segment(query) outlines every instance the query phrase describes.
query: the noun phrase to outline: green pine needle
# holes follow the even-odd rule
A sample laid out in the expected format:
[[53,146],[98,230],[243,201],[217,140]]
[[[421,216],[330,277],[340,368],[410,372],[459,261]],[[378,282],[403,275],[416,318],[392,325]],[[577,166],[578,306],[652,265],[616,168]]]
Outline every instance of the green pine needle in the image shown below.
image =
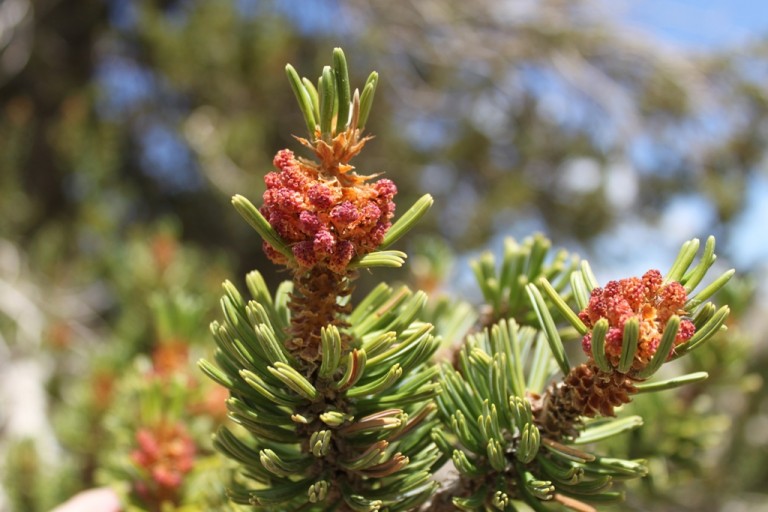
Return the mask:
[[676,388],[684,385],[703,381],[708,378],[708,372],[697,372],[655,382],[647,382],[636,384],[637,392],[639,393],[658,392]]
[[351,97],[349,75],[346,59],[343,50],[337,47],[333,52],[333,69],[336,81],[336,89],[338,97],[337,132],[340,132],[347,127],[349,119]]
[[609,372],[613,369],[607,358],[605,351],[605,341],[609,326],[607,319],[601,318],[594,326],[592,331],[591,346],[591,352],[594,360],[599,369],[605,372]]
[[378,82],[378,73],[373,72],[369,75],[360,97],[360,110],[358,122],[358,127],[361,132],[365,128],[371,109],[375,92]]
[[601,420],[595,421],[588,423],[578,437],[572,443],[576,445],[590,444],[596,442],[639,428],[643,425],[643,419],[639,416],[628,416],[628,417],[616,419],[611,419],[607,421]]
[[555,323],[547,306],[540,292],[532,283],[525,287],[528,294],[533,308],[539,320],[540,325],[546,334],[546,338],[548,342],[553,356],[563,374],[567,375],[570,371],[571,366],[565,353],[564,347]]
[[668,321],[662,334],[661,340],[654,355],[645,368],[638,372],[637,377],[641,379],[647,378],[657,372],[660,368],[668,359],[673,347],[680,325],[680,319],[677,315],[673,315]]
[[400,251],[375,251],[354,259],[349,265],[349,269],[355,269],[379,267],[399,268],[403,265],[407,256],[406,254]]
[[311,138],[314,138],[316,124],[315,111],[312,98],[293,66],[287,64],[285,70],[287,76],[305,120],[306,126]]
[[232,203],[241,215],[257,232],[263,239],[290,261],[294,261],[293,253],[286,243],[282,239],[254,205],[246,198],[240,195],[235,195],[232,199]]
[[417,222],[423,217],[432,205],[434,201],[431,195],[425,194],[412,205],[390,228],[385,235],[378,249],[384,249],[394,243],[414,227]]
[[333,71],[330,66],[324,66],[320,81],[319,93],[320,111],[320,120],[319,120],[321,136],[328,143],[333,136],[332,130],[334,118],[334,104],[337,98],[336,83]]
[[550,299],[557,309],[566,319],[582,336],[588,332],[588,328],[578,316],[565,302],[556,290],[545,277],[542,277],[537,280],[536,284],[541,287],[546,295]]
[[637,317],[633,315],[624,325],[622,345],[622,351],[618,367],[618,371],[621,373],[627,373],[631,368],[637,351],[639,338],[639,321]]

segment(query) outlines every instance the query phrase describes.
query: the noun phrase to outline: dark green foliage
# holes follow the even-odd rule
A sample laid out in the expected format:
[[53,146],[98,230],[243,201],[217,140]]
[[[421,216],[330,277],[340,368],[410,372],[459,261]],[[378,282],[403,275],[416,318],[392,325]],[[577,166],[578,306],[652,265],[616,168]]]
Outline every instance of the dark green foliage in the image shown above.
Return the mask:
[[298,364],[283,347],[286,340],[285,328],[290,322],[290,312],[286,305],[291,286],[282,286],[273,298],[257,271],[246,279],[253,299],[246,302],[230,284],[225,284],[226,295],[222,299],[223,322],[210,326],[217,343],[216,366],[205,360],[199,363],[204,372],[231,391],[227,402],[230,418],[242,428],[221,428],[214,440],[217,449],[240,464],[241,474],[230,494],[235,502],[269,507],[277,504],[288,509],[305,505],[307,510],[327,510],[343,502],[354,510],[410,510],[427,499],[436,488],[430,470],[439,454],[430,442],[429,433],[437,421],[432,400],[440,388],[434,381],[438,369],[427,364],[440,342],[431,335],[432,326],[415,320],[425,303],[426,295],[379,285],[347,317],[353,342],[352,351],[342,355],[339,332],[333,325],[323,331],[323,364],[310,375],[301,375]]

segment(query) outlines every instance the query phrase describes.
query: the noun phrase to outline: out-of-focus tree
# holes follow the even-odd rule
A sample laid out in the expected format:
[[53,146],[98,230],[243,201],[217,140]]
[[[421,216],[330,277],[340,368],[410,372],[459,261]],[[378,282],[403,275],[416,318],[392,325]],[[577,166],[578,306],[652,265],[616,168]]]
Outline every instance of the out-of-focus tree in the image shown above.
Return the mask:
[[749,176],[758,170],[765,157],[768,97],[759,63],[765,61],[765,43],[720,52],[689,54],[662,44],[621,22],[609,6],[593,1],[497,2],[405,1],[393,5],[349,0],[352,20],[366,19],[363,40],[379,50],[371,55],[396,78],[389,85],[397,98],[396,118],[423,162],[417,175],[433,191],[443,185],[445,223],[451,235],[466,244],[468,235],[478,241],[520,214],[538,219],[553,232],[578,239],[592,239],[619,221],[638,214],[655,224],[674,196],[704,196],[713,206],[712,224],[728,223],[740,212]]
[[[240,267],[234,276],[256,267],[271,268],[259,251],[259,242],[229,209],[229,197],[237,191],[258,198],[275,150],[291,145],[285,134],[301,132],[302,123],[282,72],[285,61],[304,69],[316,69],[331,46],[345,46],[352,69],[379,69],[389,80],[380,84],[369,129],[377,135],[358,164],[365,173],[383,172],[397,181],[404,205],[426,190],[437,198],[432,230],[462,252],[496,235],[539,227],[561,241],[589,243],[606,252],[606,237],[636,225],[665,226],[677,198],[701,201],[706,230],[717,233],[726,256],[739,250],[728,241],[755,174],[764,173],[768,132],[768,94],[764,86],[768,48],[764,40],[730,50],[688,53],[666,47],[622,22],[600,1],[403,0],[399,2],[250,0],[206,2],[202,0],[5,0],[0,3],[0,261],[0,338],[4,369],[29,358],[44,362],[36,390],[49,390],[52,409],[67,399],[68,380],[87,366],[96,379],[102,360],[109,370],[153,347],[149,295],[173,287],[207,296],[221,251]],[[164,242],[178,248],[181,271],[155,268]],[[752,394],[742,424],[758,424],[765,396]],[[36,324],[16,314],[11,297],[24,297]],[[180,228],[166,239],[160,223],[168,217]],[[744,454],[752,439],[741,429],[735,441]],[[32,461],[27,444],[14,451],[17,460]],[[28,507],[49,508],[57,497],[50,497]],[[766,357],[762,351],[745,373],[754,371]],[[61,494],[79,487],[71,481],[61,487]],[[767,469],[751,459],[757,475]],[[274,283],[285,276],[265,276]]]

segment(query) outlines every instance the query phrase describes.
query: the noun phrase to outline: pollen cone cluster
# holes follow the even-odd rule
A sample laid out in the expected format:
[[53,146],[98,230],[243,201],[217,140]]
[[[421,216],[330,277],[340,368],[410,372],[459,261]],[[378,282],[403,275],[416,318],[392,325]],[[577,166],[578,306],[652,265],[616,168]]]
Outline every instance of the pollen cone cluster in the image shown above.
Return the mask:
[[[241,467],[228,492],[233,502],[261,509],[321,511],[411,511],[427,500],[436,487],[429,469],[440,458],[428,435],[437,422],[433,399],[439,390],[435,369],[429,362],[439,343],[430,324],[417,320],[426,302],[425,294],[380,284],[355,306],[350,297],[358,269],[379,266],[400,266],[406,254],[381,249],[396,239],[390,232],[396,188],[390,180],[358,175],[350,164],[368,139],[360,137],[378,76],[373,72],[362,94],[350,94],[345,57],[339,48],[334,53],[334,67],[326,66],[317,88],[307,79],[300,79],[290,65],[286,69],[305,118],[311,138],[298,140],[314,152],[315,159],[300,158],[285,148],[274,157],[275,170],[265,176],[266,189],[260,210],[240,196],[232,202],[262,236],[267,257],[291,271],[291,278],[273,294],[257,271],[245,278],[252,299],[247,299],[228,282],[222,300],[223,321],[210,326],[217,344],[216,365],[202,360],[202,371],[229,389],[228,416],[243,428],[238,432],[224,426],[215,436],[214,446]],[[420,215],[412,207],[391,231],[402,234]],[[416,210],[424,212],[432,200],[427,196]]]
[[[641,370],[647,365],[658,349],[665,328],[672,315],[685,315],[684,306],[687,300],[687,296],[684,286],[676,281],[665,283],[659,270],[649,270],[641,278],[635,277],[608,282],[604,288],[595,288],[592,292],[588,306],[579,313],[579,317],[589,329],[602,318],[607,318],[609,326],[605,341],[605,354],[612,366],[617,368],[622,352],[622,344],[625,325],[630,318],[637,318],[639,322],[639,337],[637,349],[632,365],[632,370]],[[674,347],[689,340],[694,333],[695,327],[689,319],[682,319],[674,343]],[[585,353],[590,356],[592,335],[590,331],[582,338],[582,346]]]
[[[608,282],[604,288],[597,287],[592,290],[587,306],[577,315],[589,331],[582,337],[582,348],[589,357],[588,361],[571,369],[561,382],[552,384],[543,398],[536,396],[535,418],[543,433],[553,438],[566,437],[574,438],[578,435],[577,426],[580,417],[615,416],[614,409],[630,401],[630,396],[637,392],[636,383],[643,380],[641,372],[648,366],[659,349],[665,330],[673,317],[679,324],[667,354],[660,355],[665,359],[674,353],[674,348],[690,340],[696,330],[693,322],[687,318],[678,318],[686,314],[684,307],[688,298],[684,286],[675,280],[665,283],[659,270],[649,270],[641,278],[634,277]],[[601,321],[607,323],[601,350],[592,344],[595,326]],[[633,335],[627,330],[631,320],[637,331]],[[603,366],[595,361],[599,356]]]
[[[293,312],[292,338],[288,343],[289,350],[311,363],[320,357],[320,330],[327,325],[346,326],[339,317],[349,311],[336,298],[350,295],[354,272],[348,268],[352,259],[372,252],[380,245],[391,223],[395,208],[393,198],[397,191],[393,182],[387,179],[370,182],[370,177],[358,176],[347,162],[362,149],[366,139],[359,140],[357,130],[350,129],[337,135],[329,144],[319,138],[312,143],[304,139],[299,139],[314,150],[320,161],[316,162],[295,157],[292,151],[285,149],[278,152],[273,161],[276,170],[265,176],[266,190],[263,197],[264,203],[260,211],[279,235],[290,246],[293,257],[291,261],[267,242],[263,244],[266,254],[273,262],[288,266],[294,273],[294,292],[289,306]],[[348,348],[349,340],[343,337],[344,350]]]
[[[333,151],[318,152],[330,160],[317,163],[298,158],[289,150],[285,149],[278,152],[274,159],[275,171],[266,175],[265,180],[267,187],[261,212],[281,237],[290,245],[299,272],[317,268],[327,268],[338,275],[344,275],[352,258],[372,252],[381,242],[390,226],[395,207],[392,200],[397,191],[393,182],[385,178],[368,184],[366,178],[340,171],[339,155]],[[273,262],[288,266],[289,260],[265,241],[264,250]],[[339,151],[344,158],[350,156],[341,146]],[[321,139],[321,147],[328,147]],[[346,136],[340,133],[337,138]]]

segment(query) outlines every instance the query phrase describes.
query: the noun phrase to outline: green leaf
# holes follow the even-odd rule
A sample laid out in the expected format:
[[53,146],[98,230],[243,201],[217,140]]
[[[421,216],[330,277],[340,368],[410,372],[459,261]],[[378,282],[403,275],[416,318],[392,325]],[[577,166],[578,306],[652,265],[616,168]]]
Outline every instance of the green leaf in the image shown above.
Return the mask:
[[456,435],[463,446],[476,453],[482,453],[484,450],[482,439],[482,435],[474,422],[467,421],[467,418],[461,410],[456,410],[450,417],[450,424],[455,435]]
[[277,308],[269,289],[263,277],[260,272],[255,270],[246,274],[246,285],[250,294],[256,303],[266,311],[268,317],[258,323],[264,323],[281,325]]
[[619,373],[627,373],[631,368],[637,351],[639,338],[639,321],[637,317],[634,316],[625,322],[623,333],[622,347],[622,351],[618,368]]
[[492,403],[501,405],[499,412],[500,421],[506,424],[509,422],[508,411],[505,403],[510,395],[508,389],[508,378],[506,374],[507,365],[506,364],[506,355],[503,353],[498,353],[494,355],[490,370],[487,374],[487,384],[491,391],[490,396]]
[[341,359],[342,345],[340,334],[336,326],[329,325],[321,329],[321,343],[322,359],[318,375],[323,378],[330,378],[338,368]]
[[592,331],[591,346],[591,351],[593,358],[599,369],[605,372],[609,372],[613,369],[607,358],[605,351],[605,341],[609,326],[607,319],[601,318],[594,326]]
[[581,274],[589,292],[590,292],[599,286],[599,284],[589,264],[585,259],[581,263]]
[[292,427],[293,423],[287,412],[277,409],[271,403],[263,401],[257,404],[252,402],[247,403],[237,397],[231,397],[226,400],[226,405],[231,417],[237,417],[252,421],[266,425],[273,425],[287,427]]
[[665,282],[681,281],[688,268],[694,259],[699,248],[700,242],[698,239],[692,239],[683,244],[670,270],[665,278]]
[[324,480],[320,480],[309,487],[307,493],[307,498],[310,503],[316,503],[324,501],[327,496],[328,490],[330,486],[328,482]]
[[581,464],[585,464],[596,460],[594,455],[560,443],[548,438],[542,438],[541,443],[552,455],[565,460]]
[[320,81],[319,93],[320,109],[320,130],[323,140],[329,142],[333,135],[332,130],[334,107],[337,93],[336,88],[336,83],[332,68],[326,65],[323,69]]
[[304,472],[311,465],[312,461],[310,458],[305,458],[288,461],[281,457],[274,451],[270,449],[262,449],[259,453],[260,462],[265,469],[279,477],[291,477]]
[[390,228],[385,235],[378,249],[384,249],[398,240],[413,227],[429,209],[432,205],[434,201],[431,195],[425,194],[412,205]]
[[494,260],[493,255],[489,252],[485,252],[477,259],[472,261],[470,265],[482,294],[486,302],[491,305],[494,311],[498,310],[500,305],[500,287],[498,282],[494,276]]
[[588,307],[591,292],[588,288],[582,272],[578,271],[575,271],[570,273],[570,282],[572,291],[577,303],[579,310],[582,310]]
[[350,421],[354,418],[352,415],[337,411],[332,410],[319,414],[318,418],[327,425],[333,427],[338,427]]
[[310,436],[309,445],[309,451],[317,458],[321,458],[327,456],[330,451],[332,436],[332,431],[325,429],[313,432]]
[[641,379],[648,378],[661,368],[664,362],[668,360],[674,344],[680,325],[680,319],[677,315],[673,315],[668,321],[663,332],[659,345],[654,355],[645,368],[644,368],[637,373],[637,377]]
[[364,373],[367,356],[365,350],[352,349],[352,352],[348,353],[346,366],[344,375],[333,385],[334,389],[342,391],[354,386]]
[[521,396],[510,396],[508,402],[514,421],[513,428],[517,428],[521,433],[527,425],[532,423],[532,410],[530,402],[525,398]]
[[482,485],[476,492],[469,497],[464,498],[460,497],[452,497],[452,504],[460,510],[467,512],[476,512],[483,509],[488,492],[487,486]]
[[723,306],[708,320],[702,328],[697,330],[691,338],[686,342],[676,347],[672,358],[676,359],[694,349],[716,334],[723,326],[730,312],[729,306]]
[[573,441],[573,444],[579,445],[592,443],[606,439],[622,433],[636,429],[643,425],[642,417],[636,415],[618,419],[611,419],[607,421],[601,421],[589,423],[581,433],[578,438]]
[[612,474],[629,476],[634,477],[642,477],[648,475],[648,468],[645,460],[628,460],[606,457],[599,457],[585,466],[586,471],[608,471],[602,474]]
[[548,456],[537,457],[537,462],[541,465],[545,475],[558,483],[574,484],[580,482],[584,476],[584,471],[582,467],[566,462],[557,463]]
[[455,467],[462,475],[470,477],[476,477],[483,474],[476,465],[471,462],[463,451],[457,449],[453,451],[452,458]]
[[255,390],[264,397],[276,404],[292,407],[305,402],[305,398],[300,396],[292,395],[286,393],[267,384],[263,379],[253,372],[244,369],[239,372],[241,376],[249,386]]
[[312,100],[310,95],[295,69],[289,63],[285,69],[289,81],[305,120],[306,126],[311,138],[314,138],[316,122]]
[[[592,503],[621,503],[625,501],[625,493],[622,491],[609,491],[611,492],[606,492],[594,494],[590,494],[589,496],[585,496],[579,495],[579,499],[583,499],[588,501]],[[569,493],[564,492],[565,495],[569,495]]]
[[347,62],[343,50],[337,47],[333,52],[333,66],[336,82],[336,87],[338,98],[337,133],[346,128],[349,120],[350,104],[351,97],[349,76]]
[[542,277],[537,280],[537,284],[541,287],[558,310],[565,318],[582,336],[588,332],[588,328],[578,316],[565,302],[560,295],[545,277]]
[[346,458],[339,461],[341,466],[349,470],[357,471],[380,464],[386,458],[388,442],[384,440],[380,440],[369,447],[361,454],[351,458]]
[[235,388],[235,380],[226,373],[221,370],[212,363],[204,359],[199,359],[197,364],[200,369],[213,380],[219,384],[229,389]]
[[446,436],[444,429],[442,425],[432,429],[430,433],[430,437],[435,444],[442,453],[448,455],[452,454],[453,450],[453,446]]
[[562,484],[558,486],[558,491],[562,491],[566,494],[572,494],[589,499],[589,496],[602,493],[611,487],[613,479],[610,475],[603,475],[595,478],[585,479],[578,483],[570,485],[566,484]]
[[249,466],[254,466],[260,464],[259,452],[255,449],[247,445],[236,436],[226,427],[221,427],[213,437],[213,445],[219,452],[223,453],[228,457]]
[[499,285],[502,290],[508,289],[512,286],[513,280],[521,271],[522,264],[516,265],[517,261],[521,261],[519,246],[513,238],[506,238],[504,241],[504,247],[500,272],[499,273]]
[[354,326],[361,322],[364,318],[370,315],[372,311],[380,307],[392,295],[392,288],[385,283],[380,283],[361,300],[349,316],[349,323]]
[[305,496],[308,486],[311,485],[308,479],[295,482],[288,480],[282,480],[274,479],[267,488],[248,491],[253,501],[261,506],[275,505],[294,499],[298,496]]
[[526,273],[529,282],[533,282],[541,273],[544,260],[551,246],[551,241],[542,236],[538,235],[533,237],[533,241],[530,247],[530,251],[528,259],[528,265]]
[[705,244],[704,252],[697,266],[691,271],[689,275],[684,276],[682,284],[684,284],[686,293],[690,295],[691,293],[698,285],[701,282],[712,265],[717,259],[714,253],[715,245],[715,240],[714,236],[709,236]]
[[245,348],[241,341],[233,336],[228,326],[223,325],[219,327],[217,339],[221,341],[222,350],[226,352],[236,364],[237,368],[248,367],[253,367],[257,365],[256,360],[253,353]]
[[254,330],[262,348],[268,363],[278,363],[289,364],[289,359],[282,344],[278,341],[272,328],[265,324],[256,325]]
[[377,331],[364,336],[362,346],[370,357],[376,356],[386,350],[392,347],[397,341],[397,333],[393,331]]
[[[460,412],[472,418],[477,418],[482,412],[478,397],[473,394],[468,388],[466,381],[462,378],[460,374],[449,365],[443,364],[440,368],[441,379],[440,380],[443,386],[443,391],[441,397],[445,403],[451,402],[451,407],[443,410],[445,416]],[[478,437],[480,434],[476,429],[475,425],[471,425]]]
[[308,400],[313,401],[317,399],[320,395],[317,389],[303,376],[299,372],[289,365],[281,362],[277,362],[272,366],[268,367],[268,371],[292,390]]
[[225,280],[222,284],[226,294],[230,299],[231,303],[238,309],[242,309],[246,306],[242,297],[242,296],[233,284],[229,280]]
[[507,301],[509,309],[514,309],[520,302],[524,295],[522,292],[523,287],[527,284],[527,280],[523,275],[526,261],[527,253],[526,249],[519,246],[516,242],[512,241],[513,242],[505,246],[505,261],[501,266],[508,265],[510,275],[509,278],[504,277],[502,283],[509,281],[509,291],[507,295]]
[[406,332],[402,333],[403,339],[397,344],[375,356],[368,359],[366,365],[366,370],[372,374],[374,370],[389,367],[381,364],[388,362],[395,362],[407,351],[414,345],[424,340],[434,328],[431,324],[420,324],[414,329],[410,329]]
[[515,454],[518,461],[525,464],[532,462],[538,453],[541,441],[540,432],[534,423],[527,423],[520,433],[520,441]]
[[355,259],[350,262],[349,267],[351,269],[369,268],[378,267],[399,268],[403,265],[407,256],[404,252],[398,251],[375,251]]
[[657,392],[676,388],[688,384],[702,381],[708,378],[708,373],[703,371],[684,375],[656,382],[647,382],[636,384],[637,393]]
[[546,338],[549,344],[553,356],[563,374],[566,375],[570,372],[570,364],[565,353],[562,341],[559,334],[552,317],[541,294],[536,286],[530,284],[525,287],[528,294],[533,308],[539,320],[540,325],[546,334]]
[[[440,343],[440,339],[428,334],[419,338],[418,342],[411,349],[404,351],[399,359],[404,372],[407,375],[411,373],[413,369],[427,362],[439,347]],[[370,372],[375,375],[378,372]]]
[[347,396],[351,398],[355,398],[367,395],[382,393],[395,384],[403,376],[403,370],[397,362],[390,368],[388,372],[378,379],[363,386],[354,386],[347,390]]
[[[319,97],[318,92],[314,84],[310,80],[306,78],[302,78],[302,82],[310,98],[314,117],[315,121],[320,118],[319,109]],[[313,130],[310,135],[311,138],[314,138],[314,126]]]
[[[392,292],[390,289],[385,299],[381,304],[362,314],[357,322],[351,324],[351,329],[356,336],[361,337],[368,333],[381,330],[396,330],[391,327],[402,323],[397,321],[403,302],[412,295],[410,291],[407,287],[403,286]],[[359,307],[355,312],[360,311]]]
[[536,477],[534,474],[523,467],[518,462],[517,466],[519,474],[522,475],[524,485],[524,489],[534,497],[540,500],[550,500],[555,491],[555,487],[551,481],[542,480]]
[[360,409],[369,410],[373,408],[406,406],[411,404],[433,399],[441,390],[440,384],[436,383],[429,383],[414,391],[406,393],[387,394],[358,400],[357,404]]
[[707,302],[699,307],[694,314],[692,320],[697,331],[701,329],[711,317],[715,315],[716,309],[715,305],[710,302]]
[[496,439],[493,438],[487,441],[486,452],[490,466],[497,471],[503,471],[507,464],[504,452],[504,449],[500,442]]
[[360,111],[358,125],[359,130],[361,131],[365,128],[371,109],[378,81],[378,74],[374,71],[369,76],[363,89],[360,100]]
[[695,307],[708,299],[718,291],[732,278],[735,273],[735,269],[730,269],[724,273],[706,287],[689,299],[685,307]]
[[236,423],[240,425],[247,430],[257,438],[270,444],[269,441],[276,443],[291,443],[296,442],[297,436],[295,428],[284,428],[273,425],[269,425],[245,416],[239,415],[230,415],[230,418]]
[[514,320],[510,319],[509,321],[503,321],[498,324],[500,331],[505,332],[506,330],[510,343],[503,346],[506,352],[507,378],[511,386],[513,393],[518,396],[523,396],[525,392],[525,387],[523,363],[520,344],[520,331],[517,324]]
[[527,389],[534,392],[538,393],[542,392],[553,369],[553,359],[551,356],[551,351],[547,350],[548,346],[544,341],[546,337],[545,333],[539,333],[536,338],[535,347],[527,382]]
[[246,198],[240,195],[235,195],[232,199],[232,203],[241,215],[257,232],[262,238],[291,262],[295,261],[291,250],[274,229],[254,205]]
[[380,500],[371,500],[356,494],[341,493],[346,504],[355,512],[378,512],[384,503]]

